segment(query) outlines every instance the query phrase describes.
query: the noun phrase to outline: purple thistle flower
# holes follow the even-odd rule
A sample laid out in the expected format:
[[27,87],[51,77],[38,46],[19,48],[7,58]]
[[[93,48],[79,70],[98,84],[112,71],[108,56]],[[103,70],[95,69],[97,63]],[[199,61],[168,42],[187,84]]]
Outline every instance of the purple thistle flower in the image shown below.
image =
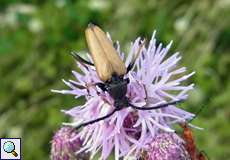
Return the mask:
[[[101,159],[106,160],[114,149],[115,159],[116,160],[127,155],[138,156],[141,150],[147,148],[147,145],[152,138],[158,135],[160,131],[174,132],[171,126],[175,123],[182,122],[192,118],[194,115],[172,105],[165,108],[145,111],[137,110],[130,108],[125,108],[117,112],[110,117],[104,120],[85,127],[79,131],[78,137],[83,140],[83,146],[78,153],[82,151],[89,151],[92,153],[91,158],[99,151],[101,151]],[[154,32],[148,46],[143,47],[143,49],[138,59],[136,60],[135,65],[136,70],[128,73],[125,77],[130,79],[128,86],[127,96],[132,104],[139,107],[151,107],[172,100],[179,100],[188,98],[187,92],[193,88],[193,84],[187,86],[182,84],[182,82],[192,76],[195,72],[185,75],[186,67],[178,68],[177,65],[181,58],[178,52],[167,58],[166,56],[172,44],[172,41],[164,48],[162,44],[156,45],[155,32]],[[66,85],[70,87],[70,90],[51,90],[54,92],[65,94],[71,94],[78,98],[82,96],[86,97],[86,103],[81,106],[76,106],[69,110],[63,110],[63,112],[73,117],[73,123],[64,123],[65,125],[76,126],[83,122],[89,121],[105,115],[112,111],[114,102],[108,93],[102,91],[98,88],[92,85],[101,81],[98,77],[95,68],[92,66],[85,66],[77,62],[78,67],[80,68],[83,74],[73,71],[72,72],[75,77],[75,80],[63,81]],[[137,52],[143,41],[138,37],[131,45],[130,52],[126,58],[124,53],[120,51],[120,46],[118,42],[116,48],[121,57],[125,62],[126,66],[131,62],[132,58]],[[77,85],[85,86],[89,89],[82,88],[78,88]],[[129,123],[131,114],[135,115],[132,119]],[[90,56],[88,60],[92,61]]]
[[89,158],[89,154],[83,152],[80,154],[76,155],[76,152],[80,149],[82,145],[82,141],[76,136],[77,134],[76,130],[70,127],[64,127],[57,131],[53,137],[51,151],[51,159],[54,160],[76,160],[74,159],[83,160],[88,160]]
[[183,140],[174,133],[161,133],[154,137],[153,139],[149,146],[146,159],[144,160],[189,160],[191,159],[186,149],[185,149]]

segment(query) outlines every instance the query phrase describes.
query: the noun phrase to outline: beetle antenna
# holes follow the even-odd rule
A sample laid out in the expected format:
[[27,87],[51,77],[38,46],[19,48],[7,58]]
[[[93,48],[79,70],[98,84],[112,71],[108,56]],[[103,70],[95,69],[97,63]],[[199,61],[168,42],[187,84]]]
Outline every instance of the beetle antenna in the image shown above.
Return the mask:
[[206,152],[202,150],[201,152],[200,150],[199,156],[200,154],[203,158],[204,155],[207,159],[207,160],[211,160],[210,159]]
[[111,116],[117,111],[120,109],[116,108],[114,109],[112,109],[114,110],[110,113],[106,115],[96,119],[86,122],[81,124],[74,128],[78,129],[85,126],[92,124],[105,119],[110,117]]
[[164,108],[169,106],[170,105],[174,105],[182,102],[185,101],[181,99],[181,100],[172,101],[164,104],[160,104],[156,106],[150,107],[140,107],[134,106],[134,105],[129,103],[129,104],[131,107],[132,108],[139,110],[150,110]]
[[194,117],[187,122],[187,123],[191,123],[203,110],[205,107],[205,105],[201,106],[200,108],[196,113]]
[[134,56],[134,57],[130,63],[127,68],[127,73],[133,69],[136,59],[138,58],[144,46],[145,46],[146,40],[144,39],[142,43],[141,43],[137,52]]
[[89,65],[94,66],[94,64],[86,60],[81,57],[75,52],[73,51],[74,52],[70,52],[70,53],[75,59],[81,63],[84,63]]

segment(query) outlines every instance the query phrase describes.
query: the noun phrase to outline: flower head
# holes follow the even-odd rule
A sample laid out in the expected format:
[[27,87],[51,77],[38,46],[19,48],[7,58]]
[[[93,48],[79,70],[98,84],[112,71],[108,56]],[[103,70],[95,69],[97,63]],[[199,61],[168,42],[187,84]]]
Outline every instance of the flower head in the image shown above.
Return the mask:
[[174,133],[161,133],[154,137],[153,139],[149,146],[147,154],[147,159],[145,160],[189,160],[191,159],[189,155],[184,146],[184,142]]
[[[81,130],[79,131],[78,138],[83,139],[83,146],[79,152],[84,151],[89,151],[92,153],[92,157],[99,151],[101,151],[101,159],[106,159],[114,149],[114,151],[116,160],[128,154],[138,156],[141,150],[145,149],[152,138],[159,134],[161,131],[170,132],[174,131],[171,126],[175,123],[191,119],[194,115],[174,106],[176,105],[169,105],[168,107],[147,111],[135,110],[129,107],[123,109],[117,112],[105,120],[86,126]],[[135,63],[135,69],[124,76],[131,81],[128,85],[128,90],[126,95],[132,105],[133,104],[139,107],[150,107],[173,100],[187,99],[187,92],[193,88],[193,84],[186,86],[181,83],[195,73],[193,72],[184,76],[186,69],[186,67],[178,68],[177,65],[181,58],[178,52],[166,58],[166,56],[172,44],[172,41],[164,48],[162,44],[156,45],[155,32],[154,32],[148,46],[143,47],[140,54]],[[81,64],[77,62],[77,64],[81,70],[82,74],[72,70],[76,80],[63,81],[66,85],[70,87],[70,90],[52,90],[55,92],[66,94],[71,94],[78,98],[82,96],[86,97],[86,103],[81,106],[76,106],[69,110],[64,110],[63,112],[73,117],[73,122],[67,125],[76,126],[84,122],[96,119],[110,113],[114,107],[114,100],[109,94],[92,85],[101,81],[96,72],[95,67]],[[121,58],[125,63],[127,67],[144,42],[139,37],[131,45],[130,51],[127,57],[125,59],[125,54],[120,50],[120,46],[118,42],[116,44],[116,49]],[[87,86],[84,88],[77,86]],[[91,57],[88,58],[92,61]]]
[[76,130],[70,127],[64,127],[59,130],[58,130],[54,136],[52,141],[51,154],[51,159],[54,160],[69,160],[80,159],[85,160],[83,159],[88,159],[89,155],[89,154],[83,152],[80,154],[76,155],[76,153],[80,148],[82,144],[82,141],[76,136],[77,134]]

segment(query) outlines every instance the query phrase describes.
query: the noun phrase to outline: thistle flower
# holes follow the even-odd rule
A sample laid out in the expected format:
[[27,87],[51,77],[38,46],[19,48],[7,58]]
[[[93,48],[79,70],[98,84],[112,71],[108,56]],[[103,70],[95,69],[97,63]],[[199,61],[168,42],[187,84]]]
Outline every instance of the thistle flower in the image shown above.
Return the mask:
[[[129,107],[121,110],[117,112],[110,117],[104,120],[85,127],[81,130],[77,136],[81,139],[84,138],[82,146],[78,153],[82,151],[88,151],[92,152],[91,159],[98,151],[102,151],[100,159],[106,160],[114,149],[115,158],[116,160],[127,155],[138,156],[141,150],[146,149],[152,138],[158,135],[160,131],[171,132],[175,131],[171,128],[172,124],[191,119],[194,115],[172,105],[167,106],[169,107],[158,109],[145,111],[135,110]],[[156,45],[155,32],[154,32],[148,46],[144,46],[139,57],[135,63],[135,69],[127,74],[124,78],[129,78],[130,82],[128,86],[127,96],[132,104],[139,107],[143,106],[148,107],[154,106],[172,100],[187,99],[187,92],[193,88],[193,84],[187,86],[182,84],[182,82],[194,74],[194,72],[184,75],[186,71],[186,67],[178,68],[177,65],[181,58],[178,52],[167,58],[166,56],[172,44],[172,41],[164,48],[162,44]],[[82,96],[86,97],[86,103],[81,106],[76,106],[69,110],[64,110],[62,111],[73,118],[73,123],[64,123],[65,125],[76,126],[83,122],[95,119],[103,116],[109,113],[114,109],[113,100],[107,92],[103,92],[98,88],[91,85],[100,82],[101,82],[93,66],[86,66],[77,62],[78,67],[80,68],[83,74],[73,71],[72,72],[76,80],[62,80],[66,85],[70,87],[70,90],[51,90],[54,92],[65,94],[71,94],[78,98]],[[116,42],[116,49],[120,56],[125,62],[126,66],[131,62],[132,58],[137,52],[144,42],[139,37],[131,45],[129,54],[126,58],[124,53],[120,49],[119,42]],[[129,115],[133,119],[131,125],[127,125],[130,119]],[[78,87],[76,86],[87,86],[87,89]],[[90,57],[88,59],[92,61]],[[107,36],[111,39],[109,35]]]
[[149,145],[149,146],[146,159],[144,160],[189,160],[191,159],[187,151],[184,146],[184,142],[174,133],[169,133],[165,132],[167,133],[161,133],[154,137],[152,141]]
[[63,127],[55,133],[55,134],[52,141],[51,154],[51,159],[54,160],[76,160],[74,159],[83,160],[88,160],[89,156],[89,154],[83,152],[80,154],[76,155],[76,151],[79,150],[82,144],[82,141],[76,136],[77,134],[76,130],[70,127]]

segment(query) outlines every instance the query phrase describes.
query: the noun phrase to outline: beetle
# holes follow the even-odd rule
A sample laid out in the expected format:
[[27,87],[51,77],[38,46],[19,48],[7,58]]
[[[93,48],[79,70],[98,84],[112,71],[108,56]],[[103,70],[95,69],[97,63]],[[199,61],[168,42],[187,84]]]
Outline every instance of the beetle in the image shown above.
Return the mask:
[[206,106],[202,106],[196,113],[194,117],[190,120],[186,122],[179,123],[180,126],[183,130],[182,137],[185,142],[185,144],[184,145],[190,156],[191,160],[204,160],[209,159],[207,155],[204,151],[199,151],[196,146],[195,140],[191,129],[190,130],[189,124],[202,112],[205,107]]
[[180,125],[183,129],[182,138],[184,139],[185,143],[185,147],[189,154],[191,158],[191,160],[206,160],[207,155],[206,155],[204,151],[199,151],[196,146],[193,134],[191,130],[186,122],[182,123]]
[[134,68],[135,61],[141,53],[144,43],[141,44],[140,47],[132,60],[128,66],[126,67],[124,63],[118,54],[112,43],[108,38],[104,32],[97,26],[91,23],[90,23],[87,28],[85,32],[86,40],[90,53],[92,57],[93,63],[90,62],[84,59],[74,52],[71,52],[72,56],[83,65],[88,65],[95,66],[96,70],[98,76],[102,82],[97,83],[93,85],[100,87],[99,88],[104,92],[108,92],[110,96],[114,99],[114,108],[111,112],[106,115],[101,117],[81,124],[76,127],[76,129],[86,126],[105,119],[111,116],[116,112],[126,107],[131,107],[137,110],[149,110],[162,108],[166,107],[170,105],[174,105],[184,100],[177,100],[151,107],[137,107],[130,103],[128,98],[126,95],[127,91],[127,87],[129,83],[129,79],[123,77]]

